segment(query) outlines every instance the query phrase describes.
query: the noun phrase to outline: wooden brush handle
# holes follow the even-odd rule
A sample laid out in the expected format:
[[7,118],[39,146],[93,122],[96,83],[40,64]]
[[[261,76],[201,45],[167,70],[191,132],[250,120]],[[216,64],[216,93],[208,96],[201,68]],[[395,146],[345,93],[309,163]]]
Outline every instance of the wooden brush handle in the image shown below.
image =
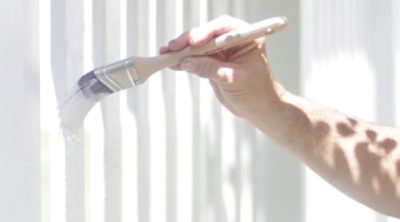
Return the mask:
[[243,28],[237,29],[216,37],[205,45],[197,48],[187,47],[181,51],[169,53],[153,57],[133,57],[133,63],[137,73],[142,82],[154,73],[163,69],[180,63],[184,58],[192,56],[210,55],[229,48],[252,41],[252,40],[283,29],[287,25],[287,21],[285,17],[274,17],[250,25]]

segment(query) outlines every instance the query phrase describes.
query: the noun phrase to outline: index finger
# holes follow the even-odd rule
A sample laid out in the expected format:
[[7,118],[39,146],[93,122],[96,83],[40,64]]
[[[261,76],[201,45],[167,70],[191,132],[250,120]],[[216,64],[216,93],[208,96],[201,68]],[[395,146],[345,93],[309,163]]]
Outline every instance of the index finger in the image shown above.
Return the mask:
[[210,40],[216,36],[223,34],[232,30],[247,25],[247,23],[241,20],[225,15],[223,15],[214,20],[213,20],[206,24],[197,28],[191,30],[189,33],[190,42],[188,43],[193,47],[198,47],[203,45],[210,41]]
[[190,35],[189,31],[186,31],[176,38],[170,41],[169,41],[168,45],[168,49],[171,51],[179,51],[186,47],[190,44]]
[[247,23],[241,20],[225,15],[223,15],[199,27],[195,28],[190,31],[187,31],[183,33],[175,39],[171,40],[168,45],[168,49],[171,51],[179,51],[188,46],[197,47],[204,45],[216,36],[220,35],[233,29],[247,25]]

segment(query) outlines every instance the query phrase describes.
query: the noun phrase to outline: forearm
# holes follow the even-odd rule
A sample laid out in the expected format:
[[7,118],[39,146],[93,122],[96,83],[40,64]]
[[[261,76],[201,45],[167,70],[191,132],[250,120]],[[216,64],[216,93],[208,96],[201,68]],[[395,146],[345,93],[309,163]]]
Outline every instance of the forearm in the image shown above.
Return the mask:
[[378,211],[400,218],[400,150],[399,146],[400,130],[368,123],[352,119],[344,115],[308,101],[300,97],[287,93],[283,93],[280,99],[273,106],[265,107],[247,118],[268,136],[285,147],[326,180],[348,195]]

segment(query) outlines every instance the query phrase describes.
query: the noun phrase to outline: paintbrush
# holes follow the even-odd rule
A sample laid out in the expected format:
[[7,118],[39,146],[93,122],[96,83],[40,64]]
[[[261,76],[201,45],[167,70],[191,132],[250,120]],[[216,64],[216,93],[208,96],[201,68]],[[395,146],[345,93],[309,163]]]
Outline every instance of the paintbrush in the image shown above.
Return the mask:
[[[168,53],[153,57],[132,57],[118,61],[114,63],[97,68],[82,76],[77,83],[77,89],[60,105],[61,111],[61,123],[69,126],[72,118],[76,122],[82,121],[86,114],[95,103],[101,100],[108,95],[126,89],[134,87],[142,83],[153,74],[165,68],[178,64],[185,58],[191,56],[195,56],[210,55],[227,49],[236,46],[247,43],[255,39],[280,30],[287,26],[287,21],[285,17],[274,17],[237,29],[231,31],[216,37],[204,46],[194,48],[192,47],[187,47],[181,51]],[[82,114],[77,112],[78,106],[84,106],[86,103],[85,113]],[[88,102],[81,101],[77,102],[75,98],[83,95]],[[79,115],[79,118],[70,115]]]

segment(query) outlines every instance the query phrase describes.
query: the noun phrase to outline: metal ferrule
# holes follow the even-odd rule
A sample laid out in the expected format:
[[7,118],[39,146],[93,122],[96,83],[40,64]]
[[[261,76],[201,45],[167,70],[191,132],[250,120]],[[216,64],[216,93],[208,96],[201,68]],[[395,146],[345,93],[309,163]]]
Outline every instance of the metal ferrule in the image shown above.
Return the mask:
[[115,92],[136,86],[142,83],[136,70],[133,62],[133,58],[126,58],[128,59],[121,60],[111,64],[103,66],[94,70],[94,73],[97,79],[104,85],[112,91]]

